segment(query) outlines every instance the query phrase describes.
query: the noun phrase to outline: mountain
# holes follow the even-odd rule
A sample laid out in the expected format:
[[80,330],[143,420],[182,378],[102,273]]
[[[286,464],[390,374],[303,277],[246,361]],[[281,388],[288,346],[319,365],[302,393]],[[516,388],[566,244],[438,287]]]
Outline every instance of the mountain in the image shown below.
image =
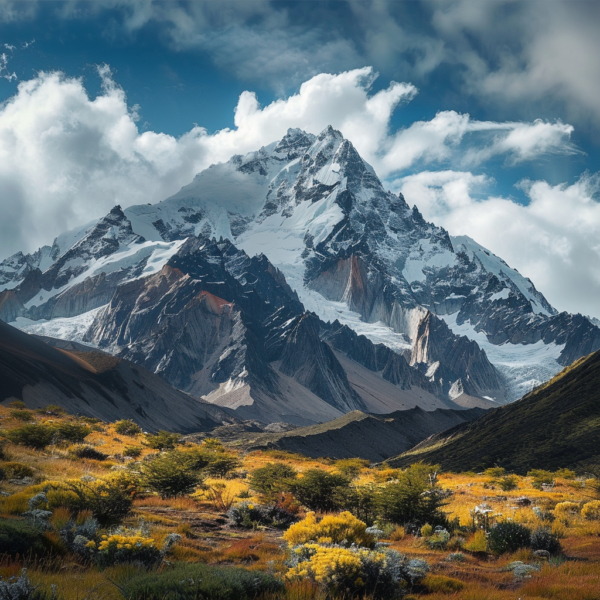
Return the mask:
[[107,421],[130,418],[148,430],[166,429],[181,432],[208,431],[224,423],[237,422],[230,412],[206,403],[200,402],[168,385],[163,379],[143,368],[121,359],[78,345],[65,346],[61,341],[43,340],[0,322],[0,402],[22,400],[31,408],[42,408],[50,404],[60,405],[69,413],[91,416]]
[[560,468],[578,468],[600,462],[600,351],[578,361],[545,384],[516,402],[490,411],[476,421],[455,427],[423,442],[408,452],[387,462],[394,467],[403,466],[419,461],[441,464],[444,469],[455,471],[480,470],[494,466],[504,467],[508,470],[523,474],[531,469],[538,468],[554,471]]
[[91,343],[143,365],[192,395],[235,409],[243,418],[307,425],[336,418],[352,410],[381,413],[419,406],[427,409],[498,405],[517,399],[578,358],[600,348],[600,328],[586,317],[557,312],[529,280],[468,237],[453,238],[443,229],[428,222],[400,196],[385,190],[375,173],[343,136],[329,126],[318,136],[291,129],[281,141],[205,169],[175,195],[155,205],[117,207],[97,222],[59,237],[49,252],[10,258],[0,264],[0,281],[7,281],[0,295],[0,317],[29,331]]
[[485,409],[477,408],[466,410],[440,409],[428,412],[418,407],[383,415],[376,415],[353,411],[337,419],[325,423],[278,433],[259,433],[239,434],[234,441],[248,449],[279,449],[316,458],[328,458],[337,459],[357,457],[375,462],[380,462],[411,448],[433,434],[473,420],[485,413]]

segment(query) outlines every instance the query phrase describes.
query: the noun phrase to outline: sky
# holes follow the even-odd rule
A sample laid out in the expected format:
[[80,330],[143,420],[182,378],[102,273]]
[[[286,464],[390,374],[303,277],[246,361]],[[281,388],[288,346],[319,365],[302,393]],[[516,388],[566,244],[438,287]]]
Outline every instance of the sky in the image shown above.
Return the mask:
[[557,309],[600,317],[600,2],[573,0],[516,1],[512,0],[346,1],[299,0],[291,2],[261,0],[168,2],[106,0],[57,2],[0,0],[0,259],[18,251],[31,252],[64,231],[104,215],[112,206],[161,201],[189,182],[202,168],[280,139],[291,126],[318,133],[330,123],[352,142],[390,190],[400,192],[429,219],[455,235],[468,235],[526,275]]

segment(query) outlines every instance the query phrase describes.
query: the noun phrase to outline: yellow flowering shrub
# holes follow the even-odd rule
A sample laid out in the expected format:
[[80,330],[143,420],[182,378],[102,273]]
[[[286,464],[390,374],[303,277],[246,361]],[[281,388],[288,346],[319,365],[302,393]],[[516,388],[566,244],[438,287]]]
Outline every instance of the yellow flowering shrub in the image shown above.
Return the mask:
[[409,583],[413,584],[423,578],[429,570],[424,560],[409,560],[403,555],[392,549],[373,550],[358,547],[326,546],[315,543],[309,543],[293,547],[287,563],[289,567],[286,577],[291,580],[308,579],[320,585],[329,594],[339,597],[373,597],[379,600],[390,600],[399,596]]
[[566,516],[570,514],[578,513],[580,508],[579,504],[572,502],[566,501],[564,502],[558,503],[555,507],[554,511],[557,516]]
[[584,505],[581,511],[582,516],[587,519],[592,520],[600,520],[600,500],[597,500],[588,502]]
[[362,579],[362,563],[360,557],[354,552],[347,548],[321,546],[317,544],[309,544],[297,550],[312,554],[307,560],[300,561],[297,566],[290,568],[286,576],[291,579],[300,578],[309,578],[325,586],[329,591],[342,592],[355,587],[361,587],[365,584]]
[[312,542],[324,544],[336,544],[345,542],[365,547],[372,547],[375,542],[374,536],[366,532],[367,526],[348,511],[335,515],[328,515],[318,521],[314,512],[308,513],[305,519],[293,525],[285,532],[283,536],[290,546]]
[[132,532],[130,533],[117,533],[109,535],[103,535],[98,543],[91,541],[86,544],[86,548],[88,548],[92,551],[96,550],[95,558],[98,563],[105,566],[124,563],[138,563],[148,566],[156,563],[160,560],[161,556],[160,550],[156,547],[154,539],[145,536],[138,533]]

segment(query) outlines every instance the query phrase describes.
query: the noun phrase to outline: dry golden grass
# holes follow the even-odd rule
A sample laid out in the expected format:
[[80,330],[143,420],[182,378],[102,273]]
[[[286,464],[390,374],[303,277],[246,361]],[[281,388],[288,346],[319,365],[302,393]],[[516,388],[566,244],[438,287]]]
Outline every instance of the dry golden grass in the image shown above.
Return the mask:
[[[472,508],[486,501],[502,519],[509,518],[533,528],[549,525],[560,538],[568,561],[558,566],[546,566],[532,578],[517,583],[505,567],[512,561],[533,562],[533,555],[528,550],[497,558],[478,552],[465,552],[464,562],[446,561],[450,550],[431,550],[418,539],[398,529],[390,537],[391,547],[411,557],[426,559],[433,571],[421,587],[413,589],[407,598],[482,600],[550,599],[561,600],[600,600],[600,521],[587,520],[577,511],[560,515],[551,523],[539,519],[532,507],[551,512],[558,503],[571,502],[579,506],[592,498],[589,483],[559,478],[551,491],[534,489],[531,478],[517,477],[518,488],[505,493],[484,474],[447,474],[439,475],[439,484],[453,492],[445,509],[451,517],[458,517],[461,525],[470,525]],[[135,497],[133,514],[125,524],[135,526],[141,516],[149,525],[158,544],[170,532],[183,535],[168,560],[240,566],[254,570],[284,572],[285,546],[278,530],[260,532],[230,528],[223,518],[224,510],[210,490],[217,490],[227,502],[247,498],[257,501],[249,489],[248,480],[240,478],[225,479],[209,478],[205,486],[190,497],[165,499],[152,495]],[[101,424],[84,441],[118,459],[105,461],[75,460],[67,454],[67,446],[51,446],[42,451],[5,443],[8,460],[20,462],[34,469],[36,482],[76,479],[84,475],[105,476],[113,467],[122,468],[133,461],[121,462],[118,458],[127,446],[143,447],[141,458],[156,451],[144,447],[144,435],[128,436],[116,434],[111,424]],[[31,579],[46,588],[55,583],[60,598],[66,600],[123,598],[110,581],[127,575],[125,567],[100,572],[77,563],[75,557],[64,556],[58,562],[28,565]],[[238,452],[242,471],[250,472],[271,462],[283,462],[302,472],[312,468],[336,471],[334,461],[308,459],[297,455],[275,451],[256,451],[244,455]],[[27,510],[27,501],[42,485],[26,487],[3,482],[1,488],[13,495],[0,498],[0,513],[15,515]],[[285,600],[325,600],[320,591],[308,582],[288,583]],[[359,485],[370,483],[381,484],[397,476],[396,470],[363,468],[355,481]],[[23,422],[10,416],[10,410],[0,405],[0,432],[21,426]],[[0,576],[18,575],[21,563],[0,562]],[[35,422],[57,422],[74,418],[34,414]],[[517,506],[516,498],[526,495],[533,503],[529,506]],[[68,513],[57,511],[53,518],[57,522],[68,519]],[[465,534],[465,542],[473,541]]]

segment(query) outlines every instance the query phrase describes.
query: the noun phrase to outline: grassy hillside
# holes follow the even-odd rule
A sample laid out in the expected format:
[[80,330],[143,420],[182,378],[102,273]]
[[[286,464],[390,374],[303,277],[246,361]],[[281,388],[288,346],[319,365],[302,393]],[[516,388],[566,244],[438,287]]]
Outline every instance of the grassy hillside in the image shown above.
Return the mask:
[[562,467],[577,468],[600,462],[600,352],[596,352],[565,369],[549,382],[513,404],[493,410],[474,422],[456,427],[423,442],[411,450],[388,462],[394,466],[404,466],[421,460],[432,463],[440,463],[443,468],[455,471],[480,470],[496,465],[520,473],[536,468],[554,470]]
[[431,435],[473,420],[485,413],[485,409],[475,408],[466,410],[448,409],[439,409],[427,412],[419,407],[383,415],[376,415],[355,411],[329,422],[280,433],[248,433],[238,438],[239,446],[248,449],[277,449],[300,454],[314,458],[330,458],[339,459],[356,457],[376,462],[380,462],[411,448]]

